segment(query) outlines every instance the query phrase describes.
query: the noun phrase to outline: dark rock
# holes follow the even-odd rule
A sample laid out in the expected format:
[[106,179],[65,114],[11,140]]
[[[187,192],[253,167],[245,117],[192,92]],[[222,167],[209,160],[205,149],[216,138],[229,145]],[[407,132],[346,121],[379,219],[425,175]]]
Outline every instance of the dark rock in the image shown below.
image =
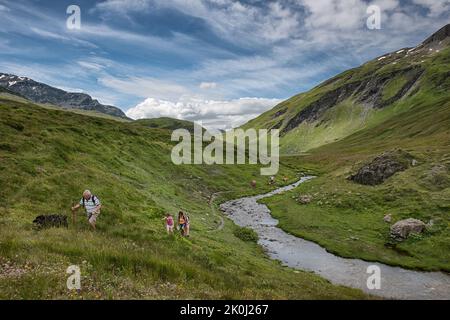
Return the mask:
[[51,104],[68,109],[77,109],[94,111],[122,118],[127,118],[123,111],[116,107],[102,104],[99,101],[84,93],[71,93],[33,80],[29,78],[16,76],[16,75],[0,73],[0,87],[1,87],[8,91],[26,98],[36,103]]
[[399,150],[387,152],[375,158],[371,163],[370,163],[360,168],[356,174],[350,176],[348,179],[357,183],[365,185],[378,185],[382,183],[387,179],[396,173],[407,169],[410,165],[412,156],[406,152]]
[[[319,120],[326,111],[334,107],[348,98],[355,98],[357,102],[361,103],[370,108],[379,109],[383,108],[391,104],[407,95],[412,87],[417,82],[424,72],[423,68],[419,66],[414,66],[384,74],[373,74],[361,80],[345,83],[338,87],[323,94],[316,100],[302,109],[299,113],[292,117],[280,133],[285,134],[294,129],[304,122],[313,122]],[[395,95],[386,100],[383,99],[383,91],[390,81],[401,76],[408,80],[399,90]]]
[[408,219],[403,220],[396,222],[392,227],[391,225],[390,233],[391,237],[397,240],[402,240],[407,239],[410,233],[422,233],[426,228],[426,224],[423,222],[417,219],[410,218]]
[[447,24],[447,25],[443,27],[428,38],[421,44],[425,45],[429,45],[433,43],[441,41],[449,37],[450,37],[450,24]]
[[49,228],[52,227],[68,227],[67,216],[61,215],[39,215],[41,216],[37,216],[34,220],[33,223],[37,229]]

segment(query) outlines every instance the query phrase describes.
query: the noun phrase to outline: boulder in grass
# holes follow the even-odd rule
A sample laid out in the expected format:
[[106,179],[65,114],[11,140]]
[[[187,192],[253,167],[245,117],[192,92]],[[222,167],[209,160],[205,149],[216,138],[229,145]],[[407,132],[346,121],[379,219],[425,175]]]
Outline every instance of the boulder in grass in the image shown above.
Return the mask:
[[55,214],[56,215],[41,215],[36,217],[33,222],[34,225],[38,230],[46,228],[57,227],[68,227],[67,216]]
[[406,170],[411,166],[412,156],[408,153],[402,150],[398,149],[381,154],[375,158],[369,163],[360,168],[356,173],[348,178],[350,180],[363,185],[377,185],[381,184],[386,180],[398,172]]
[[309,195],[300,195],[297,200],[300,204],[308,204],[312,201],[312,197]]
[[399,240],[403,240],[407,239],[411,232],[412,233],[422,233],[426,228],[426,224],[420,220],[411,218],[399,221],[392,225],[390,229],[390,234],[393,239]]

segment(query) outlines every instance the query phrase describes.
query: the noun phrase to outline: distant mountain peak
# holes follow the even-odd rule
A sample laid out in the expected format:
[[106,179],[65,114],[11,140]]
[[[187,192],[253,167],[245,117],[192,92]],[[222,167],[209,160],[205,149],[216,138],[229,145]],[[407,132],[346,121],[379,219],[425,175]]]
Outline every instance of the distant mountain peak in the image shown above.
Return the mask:
[[28,99],[36,103],[49,104],[55,105],[67,109],[77,109],[93,111],[122,118],[127,118],[123,111],[116,107],[102,104],[97,100],[85,93],[79,93],[70,92],[41,83],[29,78],[5,73],[0,73],[0,87],[1,87]]

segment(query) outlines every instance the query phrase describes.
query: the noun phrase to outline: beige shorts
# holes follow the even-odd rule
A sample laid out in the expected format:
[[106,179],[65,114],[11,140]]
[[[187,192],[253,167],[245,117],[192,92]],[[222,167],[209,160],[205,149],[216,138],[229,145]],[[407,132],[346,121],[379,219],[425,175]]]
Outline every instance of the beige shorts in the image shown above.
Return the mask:
[[96,212],[98,213],[92,213],[88,214],[88,219],[89,223],[96,223],[97,218],[100,214],[100,212]]

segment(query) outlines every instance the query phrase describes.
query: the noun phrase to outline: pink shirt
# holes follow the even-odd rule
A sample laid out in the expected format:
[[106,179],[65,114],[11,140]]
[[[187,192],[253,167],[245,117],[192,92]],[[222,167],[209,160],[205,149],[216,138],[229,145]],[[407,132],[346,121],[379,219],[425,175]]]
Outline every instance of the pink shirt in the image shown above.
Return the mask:
[[173,217],[167,217],[166,220],[166,224],[169,226],[173,226],[174,222]]

